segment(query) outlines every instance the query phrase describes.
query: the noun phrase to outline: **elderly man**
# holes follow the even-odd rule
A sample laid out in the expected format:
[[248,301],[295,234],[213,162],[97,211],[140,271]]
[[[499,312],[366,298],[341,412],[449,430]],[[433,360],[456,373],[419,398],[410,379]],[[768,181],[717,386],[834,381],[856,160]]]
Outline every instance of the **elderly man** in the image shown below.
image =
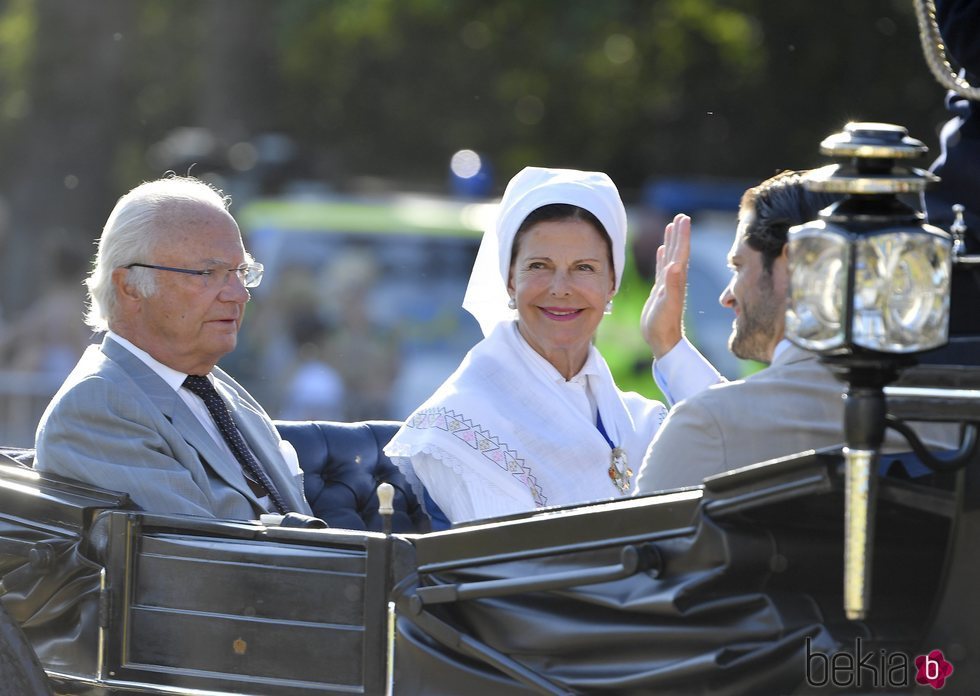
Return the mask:
[[[701,484],[704,477],[777,457],[840,444],[843,438],[843,385],[815,355],[796,346],[784,338],[784,320],[788,299],[789,277],[786,240],[789,227],[816,218],[819,210],[837,200],[832,195],[805,190],[801,172],[784,172],[745,192],[741,200],[738,226],[729,258],[732,277],[719,302],[736,313],[728,347],[737,357],[765,363],[768,367],[743,380],[718,383],[677,404],[670,412],[647,451],[638,474],[637,493]],[[656,358],[655,373],[674,387],[687,379],[678,366],[684,364],[683,352],[693,350],[682,338],[681,320],[691,219],[679,215],[669,228],[665,247],[658,254],[658,279],[643,314],[657,314],[657,319],[644,321]],[[955,428],[932,424],[915,428],[928,446],[942,448],[955,446]],[[893,451],[909,450],[908,444],[891,430],[885,447]]]
[[100,346],[90,346],[42,416],[36,436],[36,469],[125,492],[146,511],[248,520],[266,512],[310,514],[295,453],[280,437],[263,408],[215,363],[234,349],[249,290],[261,281],[262,268],[245,251],[239,229],[219,191],[194,178],[170,177],[142,184],[119,199],[107,221],[100,239],[96,264],[87,282],[90,304],[87,322],[94,330],[108,331]]

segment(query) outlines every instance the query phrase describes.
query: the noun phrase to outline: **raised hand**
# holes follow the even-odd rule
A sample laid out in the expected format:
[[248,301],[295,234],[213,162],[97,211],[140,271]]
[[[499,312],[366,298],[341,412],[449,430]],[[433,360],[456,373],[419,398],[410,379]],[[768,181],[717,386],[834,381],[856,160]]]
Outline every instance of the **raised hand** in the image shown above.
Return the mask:
[[662,357],[683,338],[683,314],[687,280],[688,263],[690,255],[690,241],[691,217],[679,213],[665,228],[664,243],[657,249],[655,281],[641,315],[641,328],[645,339],[652,349],[655,358]]

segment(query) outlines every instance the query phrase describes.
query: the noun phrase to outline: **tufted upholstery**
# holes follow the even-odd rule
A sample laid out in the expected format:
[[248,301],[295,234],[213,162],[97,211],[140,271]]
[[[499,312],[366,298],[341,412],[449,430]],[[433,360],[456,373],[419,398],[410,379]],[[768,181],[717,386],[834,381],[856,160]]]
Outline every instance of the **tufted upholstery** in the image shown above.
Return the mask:
[[438,510],[434,512],[437,522],[433,524],[403,476],[382,450],[402,424],[395,421],[368,421],[349,423],[322,421],[277,421],[276,426],[283,438],[289,441],[297,451],[300,465],[305,474],[305,492],[314,514],[327,522],[331,527],[382,531],[382,522],[378,512],[377,486],[384,481],[395,486],[394,511],[392,518],[392,532],[423,532],[446,526],[440,523]]
[[[300,465],[304,472],[305,492],[314,514],[336,528],[382,531],[382,521],[378,512],[377,486],[384,481],[395,486],[392,522],[392,532],[422,532],[449,528],[449,522],[427,494],[425,509],[419,502],[404,477],[382,450],[402,424],[396,421],[368,421],[348,423],[327,421],[277,421],[276,426],[283,438],[290,442],[296,450]],[[29,467],[33,465],[34,449],[0,446],[0,462]]]

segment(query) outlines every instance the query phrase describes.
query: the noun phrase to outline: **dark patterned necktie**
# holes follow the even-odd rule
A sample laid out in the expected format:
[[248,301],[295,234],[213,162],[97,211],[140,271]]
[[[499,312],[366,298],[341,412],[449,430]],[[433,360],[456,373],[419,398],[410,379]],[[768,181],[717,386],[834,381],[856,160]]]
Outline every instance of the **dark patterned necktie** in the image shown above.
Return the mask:
[[206,376],[190,375],[184,380],[184,386],[202,399],[223,437],[242,467],[245,477],[256,496],[268,495],[277,512],[285,515],[289,510],[272,482],[245,442],[243,436],[234,422],[227,406]]

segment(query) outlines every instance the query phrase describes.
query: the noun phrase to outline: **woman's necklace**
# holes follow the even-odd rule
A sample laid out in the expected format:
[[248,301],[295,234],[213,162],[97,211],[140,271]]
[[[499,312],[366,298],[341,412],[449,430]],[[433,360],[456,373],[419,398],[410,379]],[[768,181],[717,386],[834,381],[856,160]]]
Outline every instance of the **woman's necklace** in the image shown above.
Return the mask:
[[622,448],[615,446],[611,439],[607,433],[602,422],[601,415],[597,413],[597,428],[611,448],[610,463],[608,470],[608,474],[614,485],[621,494],[625,494],[630,490],[633,473],[628,464],[627,454]]

